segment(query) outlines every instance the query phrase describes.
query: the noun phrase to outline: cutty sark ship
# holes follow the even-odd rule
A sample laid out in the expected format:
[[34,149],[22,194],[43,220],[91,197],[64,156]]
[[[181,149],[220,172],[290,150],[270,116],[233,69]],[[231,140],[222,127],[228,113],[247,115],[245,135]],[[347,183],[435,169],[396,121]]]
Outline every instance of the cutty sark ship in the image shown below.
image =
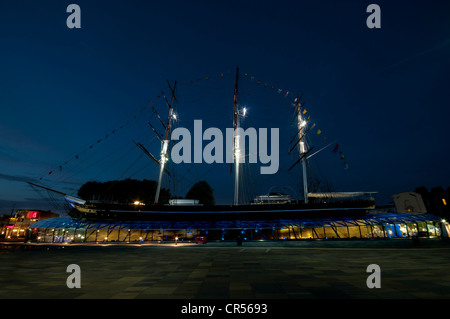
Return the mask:
[[[367,214],[371,209],[375,208],[375,202],[372,196],[376,192],[340,192],[312,193],[308,191],[307,166],[308,159],[319,152],[312,153],[312,147],[308,147],[305,137],[309,131],[308,124],[303,117],[302,106],[298,97],[293,105],[296,111],[295,120],[297,132],[293,139],[295,143],[291,150],[296,148],[298,152],[298,158],[291,168],[298,164],[302,164],[303,186],[303,200],[294,199],[288,194],[274,193],[258,196],[249,204],[240,204],[239,199],[239,178],[241,161],[238,130],[240,126],[240,119],[244,114],[238,103],[238,91],[239,68],[237,68],[234,92],[233,111],[233,145],[234,193],[233,204],[227,205],[201,205],[197,199],[172,199],[166,204],[160,203],[160,193],[163,174],[167,171],[165,166],[169,159],[168,155],[172,125],[175,116],[173,105],[175,98],[176,80],[173,87],[169,84],[172,96],[170,102],[166,100],[169,111],[164,138],[160,138],[161,142],[161,151],[159,161],[141,145],[137,145],[159,165],[159,175],[154,202],[145,204],[139,202],[128,204],[122,204],[102,203],[80,199],[57,191],[56,192],[63,195],[72,208],[69,215],[74,218],[90,220],[116,220],[131,221],[135,220],[148,221],[207,221],[240,220],[269,220],[334,217],[353,217]],[[31,183],[34,186],[38,186],[51,191],[56,191],[45,187]]]

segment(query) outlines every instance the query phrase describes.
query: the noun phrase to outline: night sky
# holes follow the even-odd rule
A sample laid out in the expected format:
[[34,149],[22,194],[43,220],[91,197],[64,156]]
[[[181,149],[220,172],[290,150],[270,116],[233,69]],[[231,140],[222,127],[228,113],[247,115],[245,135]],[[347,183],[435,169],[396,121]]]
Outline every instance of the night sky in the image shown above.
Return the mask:
[[[240,67],[240,103],[247,106],[250,115],[243,122],[244,127],[280,127],[280,170],[277,176],[254,176],[250,179],[254,194],[267,193],[272,185],[292,189],[301,194],[301,166],[288,170],[295,160],[288,143],[296,131],[291,122],[293,115],[291,103],[295,93],[303,94],[307,114],[322,133],[311,132],[311,142],[317,149],[332,142],[339,143],[339,151],[333,154],[332,146],[314,157],[311,165],[316,175],[339,191],[379,191],[376,199],[379,204],[389,204],[392,194],[413,190],[417,187],[450,187],[450,153],[448,139],[450,88],[450,8],[448,1],[94,1],[18,1],[4,0],[0,5],[0,214],[9,214],[13,208],[55,209],[49,201],[47,192],[36,192],[25,181],[32,181],[75,196],[82,183],[92,180],[102,181],[129,178],[157,180],[158,167],[134,145],[133,140],[146,146],[154,155],[158,155],[160,146],[147,121],[162,133],[163,129],[150,107],[152,103],[162,117],[167,119],[167,109],[160,91],[169,92],[167,82],[177,81],[177,126],[191,128],[194,119],[203,119],[203,128],[216,127],[224,130],[232,125],[233,90],[236,67]],[[175,182],[166,183],[173,193],[183,196],[196,180],[206,180],[213,188],[217,203],[231,203],[233,196],[230,164],[182,164],[170,167]],[[66,7],[73,2],[81,7],[81,29],[68,29]],[[381,29],[368,29],[366,8],[372,2],[381,7]]]

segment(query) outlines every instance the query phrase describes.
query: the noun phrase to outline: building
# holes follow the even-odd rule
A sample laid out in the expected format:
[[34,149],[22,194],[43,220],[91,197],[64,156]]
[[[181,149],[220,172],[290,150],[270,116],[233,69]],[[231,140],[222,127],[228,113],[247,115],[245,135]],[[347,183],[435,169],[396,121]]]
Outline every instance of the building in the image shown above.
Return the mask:
[[421,195],[417,193],[413,192],[405,192],[393,195],[394,202],[398,213],[406,213],[419,214],[423,214],[427,212],[424,202]]
[[12,241],[16,241],[18,240],[23,241],[27,236],[31,225],[41,220],[59,217],[59,214],[54,213],[50,211],[38,210],[21,209],[16,211],[15,216],[4,216],[0,220],[0,240]]
[[199,221],[181,222],[153,222],[147,221],[137,222],[115,221],[90,221],[67,218],[52,218],[39,221],[32,225],[32,240],[38,242],[71,242],[75,243],[90,242],[134,242],[157,241],[194,241],[195,235],[207,235],[208,241],[215,240],[221,241],[230,240],[235,240],[239,237],[249,240],[297,240],[322,239],[389,238],[438,237],[447,234],[442,230],[449,225],[431,214],[388,213],[384,214],[369,214],[365,216],[333,219],[329,218],[266,221],[262,220],[206,222]]

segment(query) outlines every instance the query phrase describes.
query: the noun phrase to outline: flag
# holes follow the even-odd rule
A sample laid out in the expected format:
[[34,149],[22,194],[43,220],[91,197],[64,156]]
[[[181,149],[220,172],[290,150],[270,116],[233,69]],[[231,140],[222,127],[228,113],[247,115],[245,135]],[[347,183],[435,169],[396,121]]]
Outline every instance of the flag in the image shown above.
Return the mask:
[[334,147],[333,152],[334,153],[336,153],[339,147],[339,144],[338,144]]
[[307,110],[305,108],[303,111],[303,114],[306,114],[307,112]]

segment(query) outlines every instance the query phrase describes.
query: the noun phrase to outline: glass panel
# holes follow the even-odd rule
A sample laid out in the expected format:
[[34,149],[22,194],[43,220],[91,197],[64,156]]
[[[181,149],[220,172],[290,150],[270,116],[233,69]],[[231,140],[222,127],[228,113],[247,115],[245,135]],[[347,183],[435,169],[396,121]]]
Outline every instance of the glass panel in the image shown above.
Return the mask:
[[278,233],[279,239],[289,239],[289,230],[286,228],[282,228],[284,229],[280,229]]
[[75,228],[68,228],[67,230],[66,228],[66,233],[64,235],[64,241],[67,242],[73,242],[75,238]]
[[338,238],[338,236],[335,231],[334,231],[332,227],[326,227],[324,228],[325,232],[325,237],[328,239],[333,239]]
[[427,225],[430,237],[431,236],[438,236],[439,232],[439,229],[438,228],[433,225],[435,224],[427,223]]
[[312,229],[308,228],[304,228],[302,229],[301,230],[301,238],[304,239],[312,239],[313,235],[312,234]]
[[74,235],[74,239],[73,242],[84,242],[85,240],[85,229],[83,228],[79,228],[75,231]]
[[91,229],[87,229],[85,237],[85,242],[95,242],[96,240],[97,233],[97,229],[93,228]]
[[390,225],[385,225],[386,234],[388,238],[397,237],[394,226],[393,224],[388,224]]
[[108,241],[108,237],[107,230],[99,229],[101,230],[97,230],[96,237],[96,241],[99,242],[106,242]]
[[350,238],[360,238],[360,232],[358,226],[349,226],[348,229],[349,235],[350,233]]
[[408,232],[410,237],[415,236],[419,235],[418,234],[417,225],[415,223],[411,223],[406,225],[407,227]]
[[338,233],[340,238],[349,238],[349,233],[348,235],[347,227],[345,226],[340,226],[335,228],[337,232]]
[[368,238],[372,237],[371,231],[369,226],[360,226],[360,234],[361,238]]
[[116,236],[118,241],[121,242],[128,241],[128,228],[121,228],[120,231],[117,231],[117,236]]
[[131,230],[130,237],[129,236],[130,242],[136,243],[140,242],[143,238],[141,232],[141,230]]
[[316,227],[318,228],[313,228],[314,238],[318,238],[321,239],[326,237],[324,232],[324,228],[322,227]]
[[384,228],[380,225],[374,225],[373,228],[373,234],[374,238],[384,238],[385,236],[383,229]]

